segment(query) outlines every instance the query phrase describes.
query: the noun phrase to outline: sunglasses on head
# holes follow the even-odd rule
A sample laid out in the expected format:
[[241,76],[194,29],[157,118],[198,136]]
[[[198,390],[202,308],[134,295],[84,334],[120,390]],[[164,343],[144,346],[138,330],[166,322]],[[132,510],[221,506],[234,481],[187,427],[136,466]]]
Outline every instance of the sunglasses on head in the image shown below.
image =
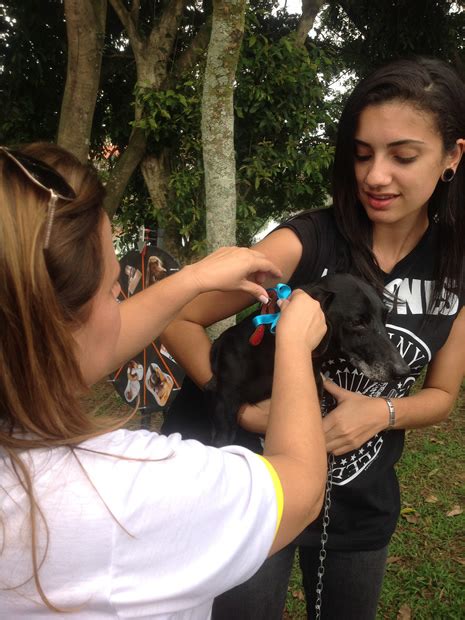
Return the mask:
[[0,146],[0,152],[5,154],[23,172],[25,176],[37,186],[49,193],[50,197],[48,202],[45,235],[43,248],[47,249],[49,244],[50,236],[54,218],[56,204],[57,200],[73,201],[76,197],[75,193],[63,177],[49,165],[39,160],[29,156],[19,151]]

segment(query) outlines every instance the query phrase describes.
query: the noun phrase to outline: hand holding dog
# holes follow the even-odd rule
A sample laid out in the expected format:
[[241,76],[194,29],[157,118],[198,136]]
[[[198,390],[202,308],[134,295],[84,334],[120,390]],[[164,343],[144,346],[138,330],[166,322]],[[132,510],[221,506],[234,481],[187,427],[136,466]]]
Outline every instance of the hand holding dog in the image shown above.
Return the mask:
[[261,285],[268,279],[276,280],[282,277],[282,271],[260,252],[246,248],[232,247],[221,248],[199,261],[185,268],[190,270],[192,279],[196,282],[200,292],[206,292],[214,290],[227,291],[242,291],[248,293],[262,302],[268,299],[266,289]]
[[323,384],[325,390],[335,398],[338,404],[336,408],[323,418],[323,429],[325,436],[327,453],[332,453],[337,456],[348,452],[357,449],[377,433],[385,429],[388,424],[388,411],[384,399],[368,397],[361,394],[352,392],[339,386],[327,378]]
[[[319,302],[297,288],[290,298],[277,301],[282,314],[278,322],[276,335],[280,342],[279,346],[306,345],[310,351],[316,348],[327,331],[326,321]],[[237,423],[246,430],[257,433],[265,433],[267,429],[270,410],[270,398],[254,404],[245,403],[239,410]],[[309,364],[311,358],[309,355]]]

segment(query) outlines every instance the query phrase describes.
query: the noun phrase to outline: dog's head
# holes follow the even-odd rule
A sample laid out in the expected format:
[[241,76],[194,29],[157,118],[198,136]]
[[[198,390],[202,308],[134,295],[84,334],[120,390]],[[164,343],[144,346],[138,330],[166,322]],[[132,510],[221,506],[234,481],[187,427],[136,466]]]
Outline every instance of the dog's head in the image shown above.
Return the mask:
[[154,279],[158,279],[162,276],[166,275],[167,271],[163,264],[162,260],[157,256],[150,256],[148,260],[148,269],[151,275]]
[[150,383],[151,384],[153,388],[160,386],[162,386],[166,379],[164,374],[157,365],[153,364],[151,364],[151,371],[149,379]]
[[390,340],[385,325],[387,310],[374,288],[359,278],[348,274],[334,274],[323,277],[317,284],[301,287],[318,300],[325,314],[328,330],[326,337],[315,352],[315,356],[325,359],[343,355],[369,379],[381,381],[390,381],[409,374],[410,369]]
[[137,362],[131,361],[128,365],[127,371],[128,379],[131,380],[138,380]]

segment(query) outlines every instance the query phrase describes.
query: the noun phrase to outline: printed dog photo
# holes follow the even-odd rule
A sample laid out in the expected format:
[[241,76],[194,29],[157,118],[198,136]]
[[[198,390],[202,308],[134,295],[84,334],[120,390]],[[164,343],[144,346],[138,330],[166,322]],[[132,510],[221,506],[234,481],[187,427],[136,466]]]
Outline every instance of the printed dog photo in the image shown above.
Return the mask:
[[151,363],[147,371],[145,380],[147,389],[151,392],[159,406],[163,407],[167,402],[173,388],[173,380],[171,376],[163,372],[157,364]]
[[128,296],[133,295],[140,281],[142,274],[140,270],[128,264],[125,268],[125,272],[128,277],[128,283],[127,290]]
[[128,382],[124,394],[125,398],[128,403],[136,399],[140,392],[140,382],[143,378],[143,366],[137,362],[133,360],[128,363],[127,374]]
[[157,256],[153,255],[148,258],[146,270],[145,285],[147,287],[162,279],[168,275],[168,271],[165,267],[163,262],[161,258]]

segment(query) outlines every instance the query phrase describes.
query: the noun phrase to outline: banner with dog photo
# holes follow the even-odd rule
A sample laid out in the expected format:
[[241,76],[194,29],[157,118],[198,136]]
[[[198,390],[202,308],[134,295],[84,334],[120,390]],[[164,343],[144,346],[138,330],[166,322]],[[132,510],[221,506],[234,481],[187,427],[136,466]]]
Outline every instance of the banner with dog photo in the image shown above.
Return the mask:
[[[116,390],[126,403],[134,406],[139,398],[139,408],[145,413],[162,411],[169,406],[181,386],[184,375],[183,371],[159,340],[153,340],[146,349],[136,356],[110,376]],[[179,270],[179,265],[173,257],[163,250],[155,246],[145,245],[141,252],[134,250],[123,256],[120,261],[121,273],[120,277],[121,293],[120,299],[126,299],[158,281]]]

